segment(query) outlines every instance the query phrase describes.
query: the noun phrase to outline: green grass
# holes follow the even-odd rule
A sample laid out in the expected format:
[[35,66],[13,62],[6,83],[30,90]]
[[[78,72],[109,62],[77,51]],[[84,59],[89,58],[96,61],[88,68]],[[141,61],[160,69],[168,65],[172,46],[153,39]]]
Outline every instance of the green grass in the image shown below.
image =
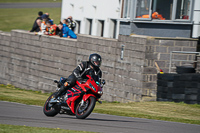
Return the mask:
[[[103,104],[101,104],[97,103],[94,112],[99,113],[115,115],[131,117],[134,117],[143,118],[161,120],[178,122],[194,124],[199,124],[200,126],[200,105],[194,104],[196,105],[191,105],[183,103],[165,102],[140,102],[124,103],[120,103],[116,102],[112,103],[107,102],[103,102]],[[30,91],[17,88],[14,87],[10,85],[4,86],[6,85],[0,85],[0,100],[6,101],[17,102],[26,104],[31,105],[36,105],[43,106],[43,105],[50,94],[44,94],[40,92],[36,91]]]
[[127,103],[126,104],[120,103],[105,103],[101,105],[96,106],[94,111],[98,113],[104,113],[108,114],[124,116],[133,117],[143,118],[160,120],[177,122],[195,124],[199,124],[200,126],[200,115],[199,113],[200,109],[200,105],[189,105],[184,103],[164,102],[137,102],[133,103]]
[[81,131],[67,130],[56,128],[49,128],[33,127],[29,127],[24,125],[24,126],[8,125],[4,124],[0,124],[0,133],[93,133],[91,132]]
[[58,24],[60,20],[61,16],[61,8],[19,8],[21,9],[13,8],[7,8],[5,9],[0,9],[0,30],[4,31],[9,32],[13,29],[31,30],[32,27],[34,22],[38,15],[39,10],[40,11],[44,11],[42,12],[44,13],[48,12],[50,14],[50,18],[54,20],[54,23]]
[[62,2],[62,0],[0,0],[0,3],[29,3],[30,2],[34,3],[41,2],[39,3],[46,2]]
[[47,93],[42,93],[39,91],[26,90],[18,88],[13,87],[15,86],[9,85],[0,85],[0,100],[5,101],[15,102],[22,103],[29,105],[36,105],[43,106],[43,103],[44,105],[46,99],[51,95]]

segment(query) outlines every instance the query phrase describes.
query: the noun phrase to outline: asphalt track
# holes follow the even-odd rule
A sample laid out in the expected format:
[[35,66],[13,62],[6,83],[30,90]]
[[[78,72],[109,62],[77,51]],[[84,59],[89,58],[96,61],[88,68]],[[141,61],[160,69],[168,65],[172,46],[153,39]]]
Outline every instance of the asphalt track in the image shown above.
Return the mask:
[[84,120],[76,119],[75,116],[62,115],[58,114],[57,116],[53,117],[47,117],[43,114],[42,107],[37,106],[33,106],[15,103],[0,101],[0,124],[23,125],[35,127],[57,128],[74,130],[87,131],[99,132],[110,133],[200,133],[200,125],[185,124],[181,123],[169,122],[154,120],[126,117],[116,116],[100,114],[95,113],[91,114],[88,118]]
[[57,3],[0,3],[0,8],[61,8],[61,3],[55,2]]

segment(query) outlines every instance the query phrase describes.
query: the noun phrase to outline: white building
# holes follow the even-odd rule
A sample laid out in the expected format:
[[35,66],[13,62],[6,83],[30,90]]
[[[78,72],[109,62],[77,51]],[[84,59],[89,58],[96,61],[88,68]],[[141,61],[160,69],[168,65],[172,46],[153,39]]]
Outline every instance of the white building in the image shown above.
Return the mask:
[[198,38],[200,35],[200,0],[122,0],[129,2],[128,6],[124,6],[124,10],[128,7],[128,16],[126,21],[120,21],[120,30],[119,34],[126,35],[134,34],[143,35],[162,37],[177,37],[194,38]]
[[68,17],[68,16],[72,16],[73,18],[77,23],[77,27],[75,33],[86,34],[111,38],[117,38],[119,33],[119,19],[121,14],[120,7],[121,0],[62,0],[62,7],[61,18],[62,20]]
[[[61,19],[65,19],[69,16],[73,16],[74,19],[77,23],[76,33],[93,35],[111,38],[117,38],[119,34],[126,35],[134,34],[143,35],[163,37],[174,37],[197,38],[200,36],[200,0],[62,0],[62,10]],[[161,18],[154,14],[156,13],[162,16]]]

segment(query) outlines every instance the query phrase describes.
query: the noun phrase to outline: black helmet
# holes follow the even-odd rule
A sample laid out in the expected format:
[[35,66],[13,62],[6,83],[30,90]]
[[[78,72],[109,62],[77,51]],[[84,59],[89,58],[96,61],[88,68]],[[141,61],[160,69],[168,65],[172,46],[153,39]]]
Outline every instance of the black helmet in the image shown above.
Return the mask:
[[89,57],[89,61],[91,65],[95,68],[99,68],[101,66],[101,62],[102,60],[100,55],[95,53],[93,55],[92,53]]

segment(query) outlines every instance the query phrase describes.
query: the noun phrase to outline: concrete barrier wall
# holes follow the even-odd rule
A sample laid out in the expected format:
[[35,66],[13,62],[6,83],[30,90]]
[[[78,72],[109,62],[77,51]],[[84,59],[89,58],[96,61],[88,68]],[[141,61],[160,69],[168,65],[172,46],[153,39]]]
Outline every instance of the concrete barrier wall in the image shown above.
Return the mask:
[[[192,51],[196,51],[196,40],[188,39],[183,40],[171,38],[156,38],[144,36],[122,36],[120,35],[118,40],[86,35],[78,35],[78,39],[76,40],[51,36],[36,36],[32,33],[30,33],[20,30],[13,30],[11,34],[0,33],[0,46],[1,50],[0,57],[0,83],[6,84],[9,83],[21,88],[36,90],[41,90],[47,92],[54,91],[56,86],[53,82],[54,79],[58,79],[62,76],[66,78],[81,61],[88,60],[88,56],[92,53],[99,53],[103,59],[102,65],[103,77],[107,82],[106,86],[104,88],[104,92],[103,99],[109,101],[121,101],[119,102],[156,100],[156,96],[157,86],[156,87],[157,72],[154,63],[156,60],[163,70],[167,73],[169,61],[169,54],[170,50]],[[192,55],[188,55],[181,58],[188,60],[194,58]],[[122,45],[124,45],[123,61],[121,58],[121,53]]]

